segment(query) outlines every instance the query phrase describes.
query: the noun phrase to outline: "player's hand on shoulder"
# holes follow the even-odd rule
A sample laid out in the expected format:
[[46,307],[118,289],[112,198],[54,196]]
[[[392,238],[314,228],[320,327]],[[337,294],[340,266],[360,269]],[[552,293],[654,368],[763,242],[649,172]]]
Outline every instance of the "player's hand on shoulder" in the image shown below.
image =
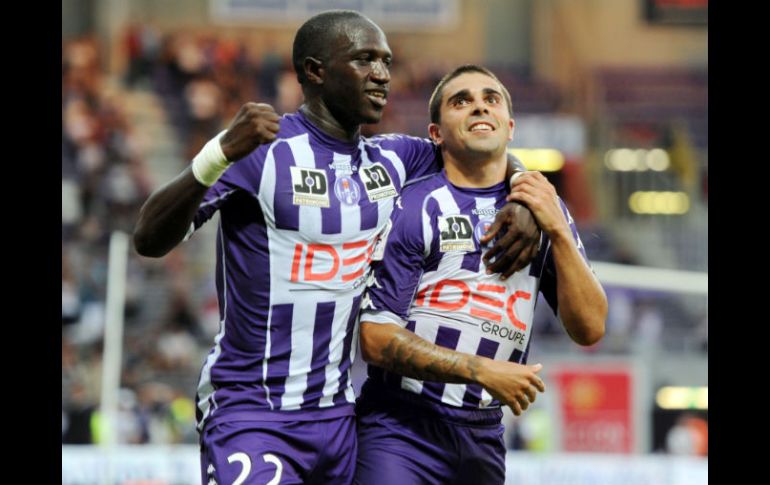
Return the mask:
[[247,156],[260,145],[274,141],[280,128],[279,123],[280,117],[270,104],[249,102],[241,107],[231,123],[227,131],[220,141],[223,152],[229,161],[237,161]]
[[500,273],[503,279],[524,268],[531,262],[538,253],[540,241],[540,230],[532,213],[527,207],[519,203],[509,202],[501,208],[485,236],[480,241],[484,243],[499,235],[495,243],[483,256],[484,261],[489,273]]
[[548,234],[561,230],[568,230],[568,226],[560,205],[556,190],[543,174],[537,171],[529,171],[523,173],[512,182],[511,193],[506,199],[510,201],[516,201],[526,205],[533,213],[540,228]]

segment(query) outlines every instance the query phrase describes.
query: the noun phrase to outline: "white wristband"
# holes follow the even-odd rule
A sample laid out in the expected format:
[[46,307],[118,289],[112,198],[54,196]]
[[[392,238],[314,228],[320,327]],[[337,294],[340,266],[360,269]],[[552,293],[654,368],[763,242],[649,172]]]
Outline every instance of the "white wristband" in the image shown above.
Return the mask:
[[509,182],[509,186],[512,186],[514,181],[517,180],[515,179],[524,173],[526,173],[523,171],[517,171],[510,177]]
[[202,184],[208,187],[212,186],[222,175],[232,163],[228,161],[222,150],[220,142],[220,138],[228,131],[224,130],[207,142],[198,154],[194,158],[192,164],[192,171],[195,178]]

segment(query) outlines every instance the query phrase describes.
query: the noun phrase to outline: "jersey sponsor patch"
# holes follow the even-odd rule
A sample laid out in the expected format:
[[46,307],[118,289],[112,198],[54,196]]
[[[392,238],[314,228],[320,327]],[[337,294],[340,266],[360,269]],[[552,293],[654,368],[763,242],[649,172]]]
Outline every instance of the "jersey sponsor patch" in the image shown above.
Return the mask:
[[326,208],[330,207],[327,175],[325,171],[300,167],[290,166],[291,172],[293,196],[293,204]]
[[438,216],[438,227],[440,234],[440,252],[459,251],[471,251],[475,250],[475,245],[473,239],[473,227],[471,223],[470,216],[464,215],[455,215],[451,216]]
[[391,178],[384,166],[379,163],[375,163],[369,166],[361,167],[359,174],[365,188],[368,197],[371,202],[375,202],[379,200],[394,197],[398,194]]

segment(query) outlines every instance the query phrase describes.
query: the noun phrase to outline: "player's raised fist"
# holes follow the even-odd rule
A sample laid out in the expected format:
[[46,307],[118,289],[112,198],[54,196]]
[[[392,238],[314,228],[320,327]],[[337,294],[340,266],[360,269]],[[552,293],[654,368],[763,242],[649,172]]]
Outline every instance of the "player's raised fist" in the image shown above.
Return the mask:
[[261,144],[269,143],[276,139],[279,128],[280,117],[270,104],[249,102],[241,107],[231,123],[227,131],[220,141],[223,153],[229,161],[236,161],[245,157]]

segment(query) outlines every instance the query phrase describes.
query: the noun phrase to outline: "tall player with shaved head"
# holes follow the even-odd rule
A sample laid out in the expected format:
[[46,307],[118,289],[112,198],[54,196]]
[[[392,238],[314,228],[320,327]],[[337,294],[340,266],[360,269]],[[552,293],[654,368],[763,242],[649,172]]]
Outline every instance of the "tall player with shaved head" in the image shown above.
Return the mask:
[[[365,138],[360,135],[360,124],[378,122],[387,103],[392,55],[383,31],[369,19],[354,11],[329,11],[310,18],[296,33],[292,59],[306,100],[298,112],[279,117],[269,105],[249,103],[242,107],[228,128],[206,144],[187,170],[152,194],[142,208],[133,239],[140,255],[161,257],[219,211],[220,223],[217,238],[217,286],[221,319],[220,330],[202,369],[197,393],[197,419],[201,440],[202,484],[349,484],[353,477],[357,445],[350,368],[357,344],[358,313],[375,243],[386,227],[397,196],[406,182],[439,170],[440,152],[430,140],[394,135]],[[516,204],[500,222],[514,223],[495,245],[495,269],[509,274],[526,264],[535,253],[540,234],[529,213]]]

